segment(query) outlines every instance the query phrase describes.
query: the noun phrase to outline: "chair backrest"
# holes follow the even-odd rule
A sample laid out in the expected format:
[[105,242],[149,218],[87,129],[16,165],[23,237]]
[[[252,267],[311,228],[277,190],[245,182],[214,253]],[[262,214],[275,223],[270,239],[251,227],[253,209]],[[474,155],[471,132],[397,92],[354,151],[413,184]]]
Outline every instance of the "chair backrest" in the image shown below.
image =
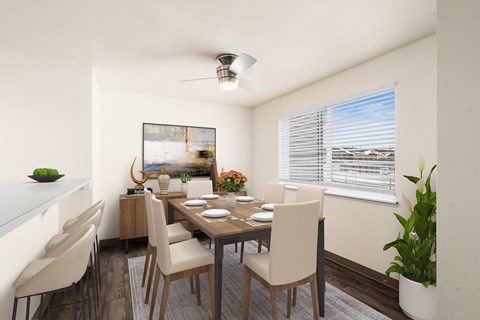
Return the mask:
[[145,201],[145,205],[147,217],[148,237],[149,242],[152,247],[156,247],[157,245],[156,235],[155,231],[155,227],[154,212],[152,202],[152,196],[155,197],[149,190],[145,189],[144,193]]
[[98,232],[98,228],[103,215],[103,210],[97,209],[94,213],[89,216],[87,220],[79,221],[81,222],[76,222],[74,227],[70,228],[68,231],[68,236],[63,239],[58,243],[52,246],[47,249],[46,256],[50,256],[53,254],[57,256],[59,252],[63,252],[68,247],[69,239],[79,232],[80,230],[86,226],[94,225],[96,232]]
[[22,283],[16,288],[16,296],[19,297],[26,295],[31,295],[63,288],[67,287],[79,281],[85,273],[89,260],[90,254],[95,240],[96,232],[95,226],[89,225],[79,229],[81,232],[78,236],[78,240],[69,248],[55,258],[48,258],[52,261],[28,280]]
[[297,188],[296,197],[296,203],[308,202],[311,201],[318,200],[320,201],[319,212],[319,217],[323,217],[323,203],[325,188],[319,187],[298,186]]
[[[99,209],[103,212],[105,204],[105,200],[100,200],[88,208],[75,218],[71,219],[71,223],[67,222],[63,227],[63,232],[66,233],[70,232],[71,229],[79,226],[83,226],[85,221],[86,220]],[[97,228],[98,230],[98,225]]]
[[295,282],[305,278],[313,274],[316,269],[317,243],[318,224],[319,218],[318,214],[320,202],[318,200],[310,202],[294,204],[280,204],[275,206],[273,217],[269,259],[269,274],[272,285],[278,285]]
[[280,204],[284,203],[284,186],[283,184],[268,182],[267,181],[265,190],[264,201],[268,203]]
[[166,222],[165,217],[163,204],[161,200],[156,199],[156,197],[152,197],[152,203],[153,207],[155,224],[155,228],[157,243],[157,262],[159,267],[163,274],[168,274],[171,267],[171,262],[170,247]]
[[[46,253],[45,257],[49,258],[61,256],[60,255],[72,247],[76,242],[80,240],[92,224],[87,224],[77,229],[73,232],[68,234],[68,236],[63,239],[63,240],[50,250]],[[100,213],[99,209],[97,211]]]
[[211,194],[213,193],[213,189],[212,182],[211,180],[201,180],[197,181],[188,181],[187,184],[187,198],[194,198],[202,196],[202,195]]

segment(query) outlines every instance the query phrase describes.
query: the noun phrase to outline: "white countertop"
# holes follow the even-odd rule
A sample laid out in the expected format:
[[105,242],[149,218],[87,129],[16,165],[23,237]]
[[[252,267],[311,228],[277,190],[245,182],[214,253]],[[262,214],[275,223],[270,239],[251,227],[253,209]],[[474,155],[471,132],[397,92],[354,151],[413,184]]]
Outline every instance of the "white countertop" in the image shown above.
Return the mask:
[[35,182],[29,182],[16,184],[9,186],[0,187],[0,237],[12,230],[16,228],[36,215],[42,213],[50,207],[80,189],[89,187],[90,179],[65,179],[54,182],[43,183]]

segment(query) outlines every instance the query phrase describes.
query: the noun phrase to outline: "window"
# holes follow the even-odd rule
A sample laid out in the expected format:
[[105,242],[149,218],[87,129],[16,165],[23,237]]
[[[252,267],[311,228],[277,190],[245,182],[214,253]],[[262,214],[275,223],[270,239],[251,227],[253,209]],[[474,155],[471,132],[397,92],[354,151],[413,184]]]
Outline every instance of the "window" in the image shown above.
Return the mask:
[[286,115],[281,116],[279,120],[279,177],[281,181],[314,184],[388,194],[395,194],[395,98],[394,83],[368,92],[330,102],[324,103]]

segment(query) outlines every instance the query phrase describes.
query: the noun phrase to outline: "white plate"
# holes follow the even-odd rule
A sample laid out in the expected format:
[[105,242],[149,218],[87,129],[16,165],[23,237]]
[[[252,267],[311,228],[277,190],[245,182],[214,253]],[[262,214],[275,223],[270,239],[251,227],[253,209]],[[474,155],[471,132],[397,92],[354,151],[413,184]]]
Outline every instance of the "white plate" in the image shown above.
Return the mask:
[[210,209],[202,212],[202,216],[213,218],[217,218],[224,217],[230,215],[230,213],[228,210],[222,209]]
[[202,206],[207,204],[207,201],[203,200],[198,200],[194,199],[196,200],[188,200],[184,202],[185,205],[190,206]]
[[274,210],[274,204],[272,203],[266,203],[268,204],[264,204],[260,207],[265,210],[272,211]]
[[261,212],[253,214],[252,213],[251,218],[254,220],[265,222],[272,221],[273,219],[273,212]]
[[237,196],[236,199],[237,201],[242,202],[249,202],[255,200],[255,198],[251,196]]
[[201,199],[209,200],[218,199],[221,197],[219,195],[213,194],[205,194],[207,195],[203,195],[202,194]]

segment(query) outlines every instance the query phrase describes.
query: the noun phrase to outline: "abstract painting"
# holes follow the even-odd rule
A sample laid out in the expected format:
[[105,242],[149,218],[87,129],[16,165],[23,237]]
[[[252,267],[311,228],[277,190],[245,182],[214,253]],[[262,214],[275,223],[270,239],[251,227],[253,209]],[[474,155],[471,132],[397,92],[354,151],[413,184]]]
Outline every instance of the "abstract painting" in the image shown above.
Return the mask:
[[149,174],[149,178],[156,178],[162,168],[167,169],[171,177],[178,177],[181,173],[186,172],[193,176],[210,176],[215,159],[216,151],[216,128],[211,128],[147,123],[143,123],[143,171]]

